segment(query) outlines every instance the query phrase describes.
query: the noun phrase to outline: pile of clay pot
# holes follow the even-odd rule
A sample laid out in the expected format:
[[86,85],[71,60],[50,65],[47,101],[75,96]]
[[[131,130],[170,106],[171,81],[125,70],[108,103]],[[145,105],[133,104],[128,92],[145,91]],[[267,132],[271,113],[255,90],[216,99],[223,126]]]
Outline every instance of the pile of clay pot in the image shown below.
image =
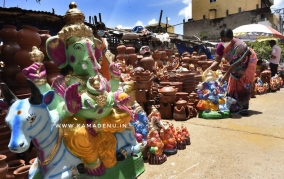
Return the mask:
[[280,90],[280,88],[283,88],[283,80],[281,76],[276,74],[274,77],[271,77],[271,72],[268,68],[268,67],[264,62],[259,70],[258,68],[255,73],[253,86],[252,88],[251,97],[253,98],[257,97],[254,95],[260,95],[265,94],[271,92],[275,92]]
[[[158,109],[161,114],[162,119],[173,119],[177,121],[184,121],[186,120],[197,116],[197,111],[196,106],[199,100],[197,94],[194,92],[195,90],[190,93],[186,92],[183,92],[182,83],[183,82],[160,82],[160,86],[156,89],[158,90],[159,104],[157,104],[158,108]],[[152,89],[153,91],[157,88],[153,87]]]
[[[21,29],[17,30],[17,27],[12,25],[4,25],[0,32],[0,36],[2,43],[0,47],[0,59],[1,63],[0,76],[0,81],[6,83],[15,95],[20,99],[27,98],[30,94],[30,89],[22,72],[23,69],[29,66],[33,63],[29,56],[32,46],[36,46],[43,52],[45,57],[43,62],[45,66],[47,74],[47,81],[50,85],[55,77],[60,74],[60,69],[50,60],[46,54],[45,42],[50,35],[48,30],[40,30],[34,27],[27,25],[22,25]],[[0,113],[0,179],[5,178],[20,178],[24,172],[27,177],[30,160],[36,157],[36,152],[34,148],[24,153],[20,154],[13,153],[7,148],[10,140],[11,132],[10,128],[5,124],[5,117],[7,113],[7,110],[1,110]]]

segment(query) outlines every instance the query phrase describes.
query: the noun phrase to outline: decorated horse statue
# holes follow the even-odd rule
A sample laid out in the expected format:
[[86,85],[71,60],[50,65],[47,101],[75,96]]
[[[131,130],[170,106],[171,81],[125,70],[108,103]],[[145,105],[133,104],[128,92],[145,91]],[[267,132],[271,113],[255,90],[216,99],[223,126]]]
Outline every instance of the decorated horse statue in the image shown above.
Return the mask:
[[[51,89],[55,91],[52,105],[48,106],[49,110],[55,110],[58,116],[59,124],[68,127],[61,127],[63,133],[64,143],[69,151],[80,159],[86,171],[90,175],[99,176],[104,174],[106,170],[114,167],[119,161],[126,160],[128,156],[135,156],[139,153],[140,145],[136,140],[134,135],[134,131],[129,124],[133,115],[125,105],[129,100],[128,94],[118,91],[121,72],[117,63],[111,63],[109,67],[111,77],[108,82],[99,71],[101,67],[99,63],[102,53],[100,49],[101,41],[94,37],[92,29],[84,24],[85,17],[83,13],[78,9],[76,4],[72,1],[64,17],[66,24],[58,33],[58,35],[50,37],[46,42],[46,49],[48,57],[61,69],[62,75],[57,77],[49,88],[45,82],[44,68],[37,62],[23,70],[26,77],[34,82],[40,81],[43,83],[35,83],[43,95]],[[36,75],[40,71],[42,75]],[[75,128],[67,126],[76,126]]]
[[[51,90],[42,95],[37,86],[32,81],[28,80],[27,81],[31,89],[31,95],[29,98],[20,100],[10,90],[5,83],[1,83],[1,87],[4,98],[4,101],[1,101],[1,106],[8,105],[9,110],[5,120],[12,131],[10,142],[8,147],[12,152],[19,153],[25,152],[29,148],[31,140],[33,142],[38,151],[38,157],[30,168],[29,175],[30,179],[34,178],[36,174],[42,176],[38,178],[50,179],[49,178],[67,179],[78,176],[78,174],[88,172],[88,166],[84,165],[81,160],[74,151],[69,150],[64,143],[68,143],[66,136],[69,136],[65,129],[67,127],[60,123],[59,116],[56,110],[49,111],[48,106],[52,101],[54,97],[54,91]],[[114,142],[116,150],[123,150],[127,153],[128,152],[137,156],[140,150],[140,147],[134,137],[133,132],[131,129],[126,129],[121,132],[116,132],[115,135],[114,140],[104,140],[101,142],[91,135],[85,135],[85,139],[80,139],[86,142],[98,142],[97,145],[110,145],[110,142]],[[107,150],[105,151],[101,151],[96,155],[100,155],[100,152],[106,153],[105,158],[110,159],[112,158],[107,157],[111,150]],[[101,167],[95,171],[104,173],[104,168]],[[89,156],[87,150],[85,150],[87,156],[91,158],[94,156]],[[89,129],[92,127],[88,126],[86,127]],[[81,126],[74,126],[80,128]]]

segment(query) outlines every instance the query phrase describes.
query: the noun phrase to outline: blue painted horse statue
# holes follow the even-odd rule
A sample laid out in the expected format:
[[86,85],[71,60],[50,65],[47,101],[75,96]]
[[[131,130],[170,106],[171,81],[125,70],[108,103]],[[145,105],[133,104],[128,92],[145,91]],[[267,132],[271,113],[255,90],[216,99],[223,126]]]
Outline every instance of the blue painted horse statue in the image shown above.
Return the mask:
[[5,83],[1,83],[1,87],[4,98],[4,100],[9,107],[5,120],[7,124],[12,130],[10,142],[8,148],[15,153],[22,153],[29,149],[30,143],[32,141],[37,149],[38,151],[38,157],[29,170],[29,179],[33,178],[36,173],[40,171],[44,179],[53,179],[57,178],[64,179],[71,178],[78,173],[77,166],[82,163],[80,159],[76,157],[68,151],[62,139],[63,135],[62,129],[55,126],[59,123],[59,115],[54,111],[49,111],[47,107],[52,102],[54,95],[54,91],[49,91],[42,95],[36,85],[32,81],[28,80],[27,81],[31,89],[31,96],[26,99],[19,99],[13,94]]

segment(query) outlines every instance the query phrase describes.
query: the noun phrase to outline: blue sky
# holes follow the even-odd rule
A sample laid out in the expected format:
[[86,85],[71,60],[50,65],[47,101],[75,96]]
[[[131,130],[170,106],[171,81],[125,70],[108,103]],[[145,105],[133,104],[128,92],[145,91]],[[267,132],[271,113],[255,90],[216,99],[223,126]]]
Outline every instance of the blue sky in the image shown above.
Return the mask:
[[[85,15],[87,22],[90,17],[96,15],[98,19],[98,14],[101,12],[102,20],[106,25],[108,27],[131,28],[138,25],[142,25],[143,26],[159,22],[160,11],[163,10],[162,21],[165,24],[167,16],[169,20],[169,24],[173,25],[178,24],[183,22],[183,19],[187,19],[191,18],[191,0],[144,0],[140,1],[134,0],[78,0],[74,2],[76,2],[78,7]],[[51,12],[53,7],[55,9],[55,13],[59,15],[64,15],[68,8],[69,3],[73,0],[41,0],[40,4],[35,1],[37,0],[5,0],[5,8],[12,7],[17,7],[24,9],[32,10],[47,11]],[[274,0],[274,5],[272,8],[280,9],[278,8],[284,8],[284,0]],[[183,34],[183,25],[175,26],[175,33]],[[2,0],[2,7],[4,1]]]

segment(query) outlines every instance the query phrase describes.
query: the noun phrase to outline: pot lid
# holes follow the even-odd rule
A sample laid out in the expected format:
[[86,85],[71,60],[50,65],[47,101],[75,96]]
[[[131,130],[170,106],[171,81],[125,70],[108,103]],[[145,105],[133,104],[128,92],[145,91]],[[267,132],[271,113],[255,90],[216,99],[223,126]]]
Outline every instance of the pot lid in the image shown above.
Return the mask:
[[164,92],[173,92],[177,90],[171,86],[168,85],[164,87],[158,90],[158,91],[163,93]]
[[181,97],[176,103],[177,104],[186,104],[187,102],[187,101],[182,99]]

